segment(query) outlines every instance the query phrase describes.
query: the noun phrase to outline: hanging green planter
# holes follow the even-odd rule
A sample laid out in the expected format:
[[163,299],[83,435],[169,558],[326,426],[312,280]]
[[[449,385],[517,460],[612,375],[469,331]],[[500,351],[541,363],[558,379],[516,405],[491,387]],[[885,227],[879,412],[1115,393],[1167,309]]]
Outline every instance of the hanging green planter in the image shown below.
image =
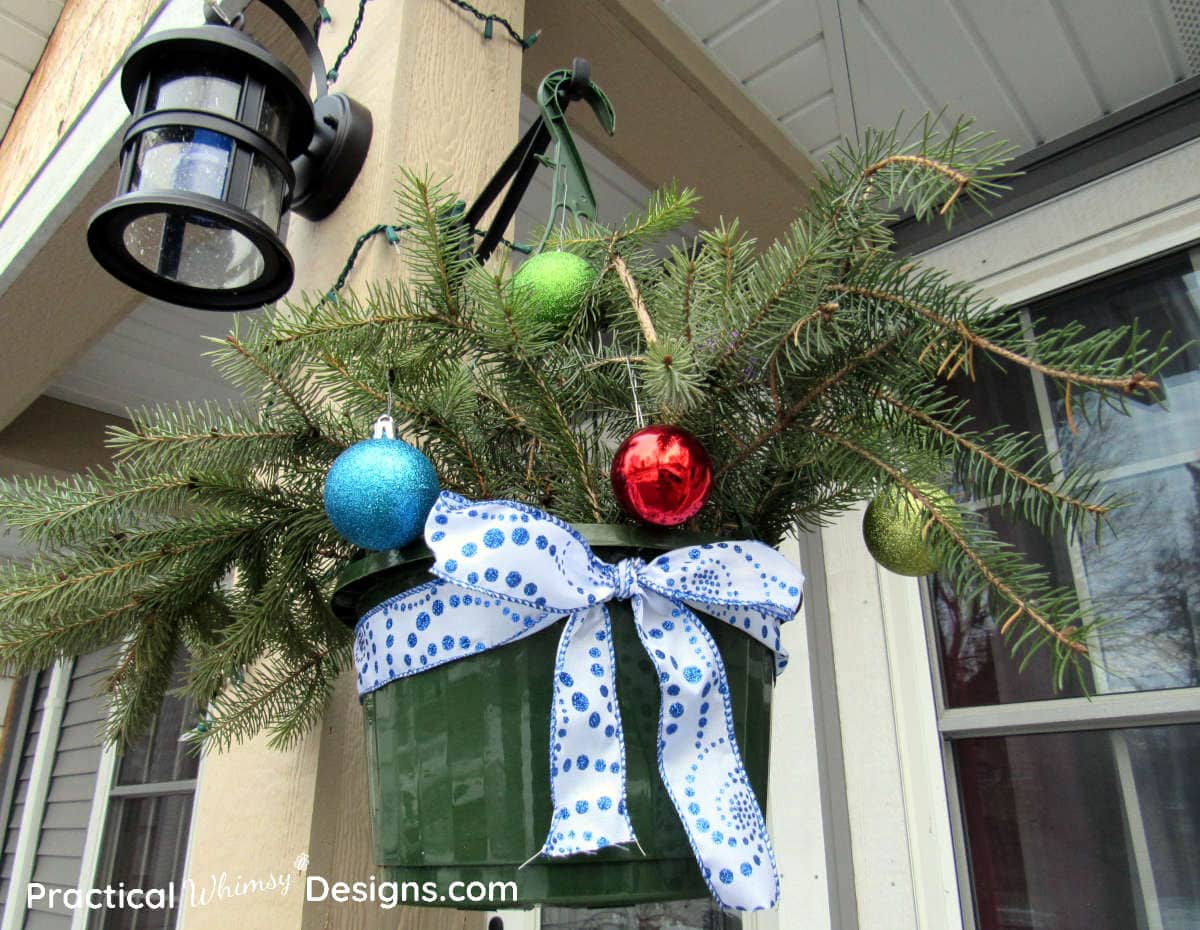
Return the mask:
[[[562,622],[506,645],[392,681],[363,697],[375,860],[384,879],[405,882],[434,882],[443,894],[452,882],[516,882],[520,905],[613,906],[708,896],[709,889],[658,770],[659,676],[638,638],[628,600],[609,602],[616,665],[615,682],[624,734],[626,793],[629,816],[645,856],[632,845],[558,859],[540,858],[519,869],[541,846],[551,825],[550,732],[556,656],[563,627]],[[776,665],[771,650],[728,623],[700,615],[724,660],[734,729],[750,783],[761,807],[766,803],[771,697]],[[348,565],[340,576],[332,607],[341,618],[352,623],[372,608],[431,579],[432,553],[420,542],[406,550],[372,553]],[[575,526],[605,563],[637,556],[648,561],[664,551],[705,542],[692,535],[609,525]],[[456,902],[455,907],[488,907],[487,903]]]

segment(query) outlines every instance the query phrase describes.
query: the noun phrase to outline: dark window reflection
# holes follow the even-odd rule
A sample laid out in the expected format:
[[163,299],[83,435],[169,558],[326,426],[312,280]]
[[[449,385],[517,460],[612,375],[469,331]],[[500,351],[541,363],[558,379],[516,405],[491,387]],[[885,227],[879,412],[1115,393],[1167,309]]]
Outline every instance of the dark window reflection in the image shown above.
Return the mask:
[[[1200,686],[1200,344],[1188,345],[1200,337],[1200,284],[1186,253],[1124,271],[1031,306],[1025,320],[1033,327],[1076,325],[1080,340],[1104,329],[1136,323],[1154,345],[1163,340],[1180,352],[1160,375],[1168,406],[1130,400],[1127,418],[1086,395],[1073,397],[1070,422],[1057,386],[1025,371],[981,363],[975,382],[957,377],[952,389],[969,402],[977,427],[1005,426],[1038,437],[1037,455],[1057,451],[1071,468],[1088,467],[1101,481],[1101,493],[1116,493],[1130,504],[1114,512],[1100,545],[1090,535],[1071,546],[1062,536],[1050,542],[994,507],[984,511],[998,533],[1048,569],[1056,583],[1072,586],[1110,622],[1098,631],[1091,645],[1096,666],[1083,672],[1088,691],[1108,692]],[[1079,680],[1057,695],[1051,689],[1050,658],[1043,649],[1023,671],[996,629],[1004,617],[991,610],[988,594],[962,598],[937,578],[929,588],[936,618],[948,707],[960,707],[1045,699],[1082,693]]]
[[955,743],[979,930],[1133,930],[1147,926],[1173,930],[1194,930],[1200,926],[1200,779],[1200,725],[961,740]]

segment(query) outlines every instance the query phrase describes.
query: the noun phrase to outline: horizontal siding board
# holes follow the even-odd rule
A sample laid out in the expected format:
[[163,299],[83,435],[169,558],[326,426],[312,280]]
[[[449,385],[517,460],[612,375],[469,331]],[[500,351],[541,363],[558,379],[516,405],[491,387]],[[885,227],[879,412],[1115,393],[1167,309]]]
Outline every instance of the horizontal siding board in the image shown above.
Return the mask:
[[822,34],[819,11],[816,0],[791,0],[763,8],[747,17],[736,27],[726,31],[709,46],[716,59],[741,81],[745,81],[809,43]]
[[89,723],[71,728],[60,735],[59,748],[63,752],[99,745],[99,726],[93,723]]
[[111,672],[111,668],[100,668],[81,676],[78,680],[79,684],[77,690],[73,685],[72,699],[103,697],[103,688]]
[[82,725],[90,725],[94,734],[98,731],[96,724],[105,719],[105,706],[100,700],[94,699],[86,701],[77,701],[68,705],[64,713],[63,726],[64,731],[73,726]]
[[[75,887],[75,885],[63,885],[45,882],[47,890],[46,899],[36,902],[31,910],[35,913],[46,916],[60,916],[70,919],[74,913],[63,903],[63,893]],[[27,916],[26,929],[31,925]]]
[[99,745],[94,744],[83,748],[60,750],[55,766],[55,775],[61,775],[94,774],[97,769],[101,753],[101,749]]
[[670,0],[665,5],[699,40],[707,40],[725,31],[740,19],[750,13],[761,4],[761,0],[699,0]]
[[41,911],[30,911],[26,918],[23,930],[69,930],[71,921],[69,916]]
[[10,18],[26,24],[40,33],[43,38],[48,38],[53,29],[62,10],[63,3],[59,0],[0,0],[0,10]]
[[808,151],[816,151],[839,141],[839,124],[835,96],[831,93],[815,102],[811,109],[806,109],[803,114],[783,123],[784,130],[799,144],[803,145]]
[[0,99],[11,104],[16,104],[20,99],[29,77],[29,72],[14,63],[0,59]]
[[812,101],[827,95],[832,96],[833,90],[829,64],[824,41],[818,41],[800,50],[749,83],[747,89],[769,113],[777,119],[781,119]]
[[46,37],[38,33],[27,25],[0,11],[0,54],[32,73],[46,45]]
[[49,855],[38,854],[35,859],[32,877],[33,882],[61,885],[67,887],[74,887],[78,882],[80,866],[80,859],[78,855],[69,856]]
[[78,858],[82,853],[86,837],[86,829],[87,825],[86,820],[81,826],[69,829],[59,828],[48,828],[44,825],[39,841],[38,850],[39,855],[56,856],[74,856]]
[[73,828],[81,824],[86,824],[90,815],[91,807],[91,798],[84,801],[60,802],[47,809],[43,819],[43,827],[48,829]]
[[52,777],[47,798],[47,805],[62,802],[90,801],[94,795],[95,773],[86,774]]
[[84,678],[99,671],[112,671],[112,650],[102,650],[82,656],[77,659],[73,677]]

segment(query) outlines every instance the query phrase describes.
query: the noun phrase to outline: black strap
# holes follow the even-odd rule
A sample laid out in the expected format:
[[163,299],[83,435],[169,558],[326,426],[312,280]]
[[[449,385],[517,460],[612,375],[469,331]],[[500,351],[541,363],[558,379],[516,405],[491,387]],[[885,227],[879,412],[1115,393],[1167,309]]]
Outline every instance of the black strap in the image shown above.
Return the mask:
[[501,240],[503,232],[511,221],[540,162],[539,158],[549,145],[551,135],[540,116],[524,135],[466,212],[464,219],[470,230],[476,230],[486,212],[511,178],[512,182],[474,256],[480,264],[485,263]]

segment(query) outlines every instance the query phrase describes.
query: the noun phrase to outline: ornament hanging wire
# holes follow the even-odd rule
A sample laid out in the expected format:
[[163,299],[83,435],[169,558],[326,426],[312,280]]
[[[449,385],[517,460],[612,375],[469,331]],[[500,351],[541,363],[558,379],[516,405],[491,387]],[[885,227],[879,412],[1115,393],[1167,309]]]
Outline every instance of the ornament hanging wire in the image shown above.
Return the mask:
[[630,382],[632,396],[636,421],[639,430],[644,428],[646,425],[640,405],[636,380],[628,356],[625,359],[625,365]]

